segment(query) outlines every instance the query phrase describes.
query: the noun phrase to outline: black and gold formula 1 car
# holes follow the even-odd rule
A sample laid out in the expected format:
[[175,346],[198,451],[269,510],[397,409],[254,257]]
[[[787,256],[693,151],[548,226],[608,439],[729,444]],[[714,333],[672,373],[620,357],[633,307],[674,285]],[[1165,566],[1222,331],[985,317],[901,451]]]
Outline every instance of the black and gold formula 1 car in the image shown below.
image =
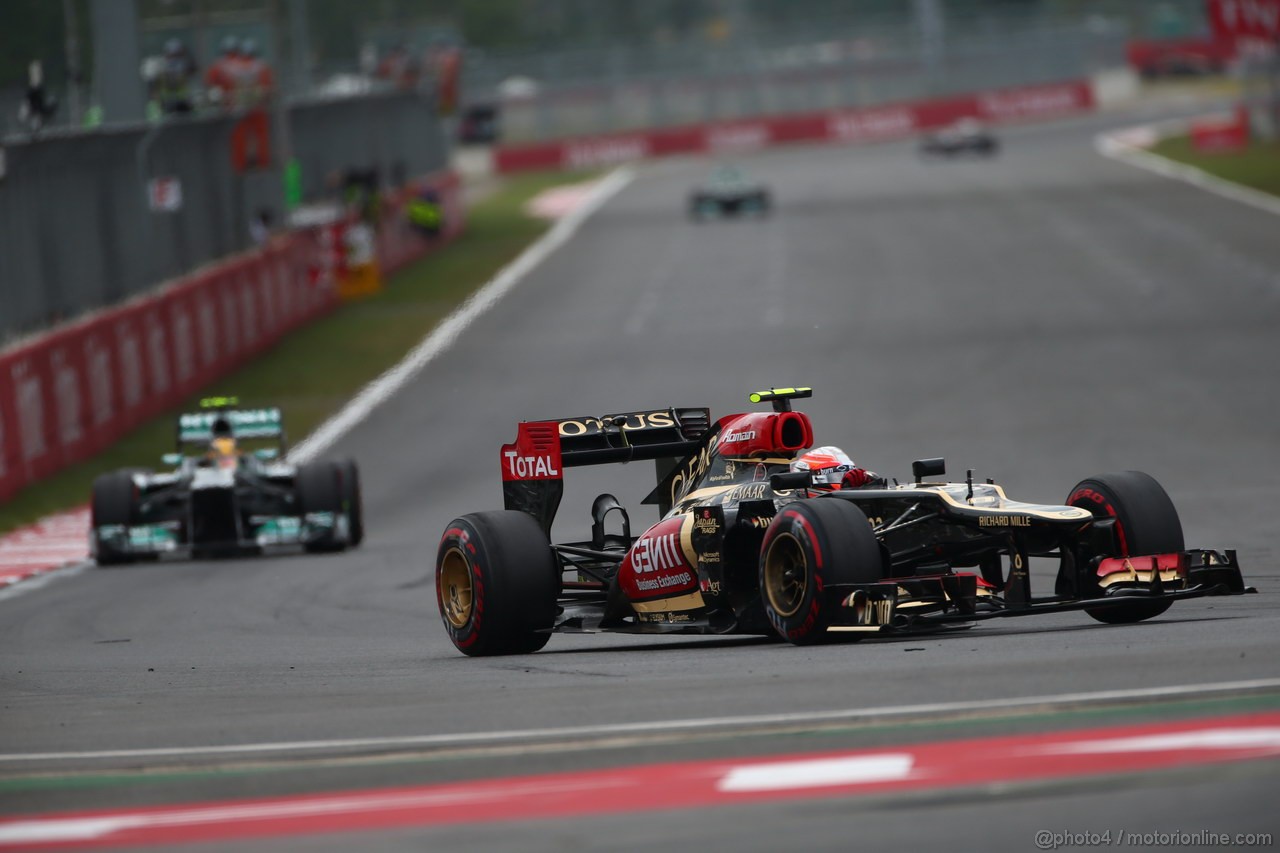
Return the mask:
[[[792,461],[814,442],[808,415],[792,410],[792,399],[812,396],[808,388],[753,393],[752,402],[771,402],[773,411],[730,415],[713,422],[707,408],[674,408],[520,423],[516,441],[500,451],[505,509],[464,515],[449,523],[437,548],[436,583],[439,612],[453,644],[467,655],[525,654],[543,648],[552,632],[775,634],[795,644],[966,627],[982,619],[1078,610],[1106,623],[1134,622],[1157,616],[1179,599],[1247,592],[1234,552],[1185,548],[1178,514],[1162,486],[1144,472],[1128,471],[1091,477],[1078,483],[1060,505],[1012,501],[995,482],[942,482],[943,459],[913,462],[913,480],[826,491],[814,487],[812,471],[792,471]],[[660,520],[633,536],[629,513],[612,494],[601,494],[591,505],[591,540],[553,544],[548,536],[563,492],[563,472],[570,467],[654,459],[659,483],[644,502],[658,505]],[[1033,598],[1029,573],[1033,561],[1057,563],[1055,594]]]

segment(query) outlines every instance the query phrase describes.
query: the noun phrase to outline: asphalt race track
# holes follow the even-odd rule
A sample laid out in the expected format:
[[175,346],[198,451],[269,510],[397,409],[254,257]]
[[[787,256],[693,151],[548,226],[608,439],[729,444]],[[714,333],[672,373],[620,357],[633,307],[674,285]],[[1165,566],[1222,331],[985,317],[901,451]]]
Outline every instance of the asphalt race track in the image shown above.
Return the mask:
[[[997,160],[920,163],[913,144],[775,149],[737,161],[772,187],[776,208],[769,219],[690,223],[684,197],[711,165],[697,159],[652,163],[451,349],[334,448],[362,465],[368,538],[353,554],[93,569],[0,602],[0,815],[429,783],[699,758],[773,755],[1186,717],[1280,706],[1280,688],[1060,707],[1050,704],[780,725],[757,724],[644,734],[629,724],[955,703],[1280,678],[1280,556],[1275,545],[1280,445],[1280,219],[1095,154],[1096,131],[1134,123],[1134,116],[1111,115],[1007,130]],[[753,638],[652,639],[613,635],[563,635],[529,658],[465,659],[448,643],[433,601],[433,549],[450,517],[501,505],[498,451],[521,419],[591,415],[670,405],[710,405],[714,416],[747,409],[751,389],[810,384],[818,442],[841,444],[860,464],[905,480],[916,457],[946,456],[952,477],[995,477],[1015,499],[1057,502],[1084,476],[1133,467],[1160,479],[1179,507],[1189,547],[1237,548],[1247,579],[1262,595],[1183,602],[1151,623],[1105,627],[1078,613],[989,623],[952,635],[803,649]],[[217,850],[637,849],[647,846],[723,849],[877,849],[925,842],[966,849],[1032,850],[1035,831],[1277,831],[1278,760],[898,797],[795,799],[748,806],[241,842]],[[611,490],[644,522],[652,466],[571,470],[556,535],[585,536],[591,498]],[[604,727],[602,732],[502,741],[503,731]],[[7,754],[119,753],[12,759]],[[385,739],[294,748],[285,743]],[[281,744],[237,753],[203,748]]]

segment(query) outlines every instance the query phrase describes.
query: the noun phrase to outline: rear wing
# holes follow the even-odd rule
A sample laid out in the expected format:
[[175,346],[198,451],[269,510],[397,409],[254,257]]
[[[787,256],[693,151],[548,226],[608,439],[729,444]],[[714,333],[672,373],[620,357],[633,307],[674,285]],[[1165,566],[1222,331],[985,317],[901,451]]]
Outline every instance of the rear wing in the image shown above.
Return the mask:
[[277,407],[255,409],[230,409],[194,412],[181,414],[177,421],[177,445],[180,452],[185,444],[207,444],[215,437],[214,427],[220,421],[225,422],[234,439],[279,439],[281,444],[286,443],[281,410]]
[[528,512],[549,533],[563,493],[563,469],[570,467],[647,460],[655,461],[658,482],[662,481],[673,467],[699,447],[701,439],[711,427],[709,408],[674,408],[647,410],[595,417],[582,417],[520,423],[515,443],[502,446],[501,453],[504,505],[506,509]]

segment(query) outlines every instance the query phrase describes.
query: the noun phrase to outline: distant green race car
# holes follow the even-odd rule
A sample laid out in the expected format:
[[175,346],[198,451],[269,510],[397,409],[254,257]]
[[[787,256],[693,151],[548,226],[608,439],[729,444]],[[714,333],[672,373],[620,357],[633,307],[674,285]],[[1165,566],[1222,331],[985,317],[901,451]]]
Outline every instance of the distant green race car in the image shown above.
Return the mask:
[[[294,465],[281,460],[287,445],[280,408],[238,409],[234,398],[212,398],[202,411],[180,415],[177,421],[177,452],[164,454],[163,461],[174,469],[166,473],[126,468],[97,477],[92,487],[90,549],[99,566],[122,564],[169,554],[199,558],[258,554],[272,546],[300,546],[308,552],[336,551],[359,545],[364,537],[358,468],[352,460]],[[270,445],[247,451],[241,442]]]
[[772,206],[771,192],[762,183],[752,181],[739,169],[733,166],[723,165],[716,169],[706,183],[690,192],[688,203],[689,214],[696,222],[713,217],[733,217],[741,214],[768,215]]

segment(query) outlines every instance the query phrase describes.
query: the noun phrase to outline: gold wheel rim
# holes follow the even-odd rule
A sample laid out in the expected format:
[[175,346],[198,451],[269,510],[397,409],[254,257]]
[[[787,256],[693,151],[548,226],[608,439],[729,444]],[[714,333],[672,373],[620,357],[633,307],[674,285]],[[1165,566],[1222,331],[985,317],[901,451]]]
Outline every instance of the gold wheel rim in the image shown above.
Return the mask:
[[444,556],[439,571],[439,581],[442,612],[450,624],[457,629],[464,629],[471,619],[474,602],[471,567],[463,553],[458,548],[451,548]]
[[790,533],[781,533],[772,542],[765,558],[764,569],[764,581],[765,593],[772,608],[782,617],[790,617],[800,610],[807,588],[806,560],[800,542]]

